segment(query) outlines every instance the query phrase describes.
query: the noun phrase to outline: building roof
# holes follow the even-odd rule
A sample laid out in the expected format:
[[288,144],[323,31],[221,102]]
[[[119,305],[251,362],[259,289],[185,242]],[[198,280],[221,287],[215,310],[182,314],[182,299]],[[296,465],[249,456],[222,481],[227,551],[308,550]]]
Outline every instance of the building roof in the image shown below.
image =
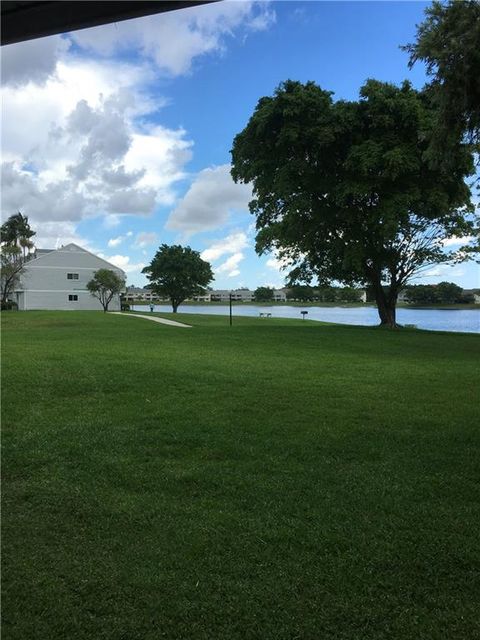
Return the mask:
[[73,247],[83,252],[95,257],[98,260],[104,263],[109,267],[121,272],[125,277],[125,272],[119,267],[98,256],[95,254],[74,243],[69,243],[68,245],[62,246],[55,250],[39,249],[36,253],[41,255],[36,255],[36,257],[31,260],[29,260],[26,266],[36,266],[34,263],[38,262],[47,255],[57,252],[61,252],[70,253],[69,247]]
[[125,0],[119,1],[71,1],[3,0],[0,5],[1,11],[1,44],[5,45],[55,34],[68,32],[114,22],[185,8],[192,6],[218,1],[219,0],[162,0],[144,1],[140,0],[132,1]]

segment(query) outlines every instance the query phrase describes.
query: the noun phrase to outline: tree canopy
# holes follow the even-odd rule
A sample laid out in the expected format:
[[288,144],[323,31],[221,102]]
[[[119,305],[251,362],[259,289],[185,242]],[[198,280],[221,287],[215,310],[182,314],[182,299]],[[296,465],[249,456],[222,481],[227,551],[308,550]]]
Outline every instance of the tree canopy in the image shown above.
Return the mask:
[[398,294],[410,277],[424,265],[465,257],[465,253],[446,253],[442,242],[446,237],[474,235],[474,226],[469,214],[473,213],[469,189],[463,179],[474,171],[471,149],[458,141],[452,152],[455,161],[448,171],[427,162],[425,156],[435,124],[436,111],[427,94],[414,90],[407,81],[399,87],[369,79],[361,89],[359,101],[333,101],[331,92],[323,90],[313,82],[302,83],[289,80],[279,86],[272,97],[261,98],[245,129],[235,137],[232,152],[232,176],[236,182],[252,183],[254,196],[249,208],[256,217],[257,253],[274,250],[291,264],[290,282],[310,282],[315,276],[321,285],[335,280],[348,285],[373,285],[381,323],[395,327],[395,309]]
[[36,235],[36,231],[32,230],[28,221],[28,217],[19,212],[7,218],[0,228],[1,256],[0,278],[1,292],[1,304],[4,308],[8,299],[20,281],[29,252],[34,246],[31,238]]
[[255,289],[254,296],[255,301],[266,302],[273,301],[274,295],[274,289],[265,286],[261,286]]
[[449,160],[449,146],[459,136],[467,134],[469,140],[477,145],[477,151],[480,143],[480,3],[476,0],[451,0],[447,3],[435,2],[425,10],[426,18],[417,28],[416,42],[402,47],[410,53],[410,68],[418,61],[425,61],[427,73],[431,80],[428,88],[432,99],[438,107],[438,125],[433,139],[432,156]]
[[87,288],[93,296],[99,300],[103,308],[104,312],[108,312],[108,307],[115,294],[121,293],[125,286],[125,281],[112,270],[106,269],[99,269],[94,273],[94,277],[87,284]]
[[19,282],[24,269],[24,260],[20,248],[15,245],[3,244],[1,248],[0,257],[0,277],[1,299],[1,305],[2,309],[6,307],[7,301]]
[[169,298],[172,305],[173,312],[176,313],[179,305],[187,298],[204,293],[206,287],[214,279],[210,264],[201,258],[199,252],[193,250],[189,247],[183,247],[179,245],[170,246],[162,243],[149,265],[143,269],[142,273],[145,273],[150,281],[152,290],[160,296]]
[[462,288],[454,283],[444,281],[434,285],[413,285],[405,287],[405,295],[408,301],[415,304],[428,304],[433,303],[450,304],[470,302],[472,297],[464,294]]
[[316,290],[309,285],[292,285],[287,291],[286,296],[288,300],[311,301],[315,299],[316,295]]
[[24,257],[25,257],[29,249],[33,248],[33,243],[31,238],[36,235],[35,231],[31,229],[27,216],[25,216],[20,211],[9,217],[2,225],[0,229],[1,244],[18,246],[22,248]]

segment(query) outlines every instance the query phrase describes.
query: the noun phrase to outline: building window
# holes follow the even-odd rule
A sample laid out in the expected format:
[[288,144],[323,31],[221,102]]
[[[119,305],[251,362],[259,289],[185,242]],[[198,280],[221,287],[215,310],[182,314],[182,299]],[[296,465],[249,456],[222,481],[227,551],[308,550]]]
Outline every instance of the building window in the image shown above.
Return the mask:
[[77,273],[67,273],[67,279],[72,280],[78,280],[79,278],[79,274]]
[[68,297],[69,301],[78,301],[78,295],[76,294],[70,294]]

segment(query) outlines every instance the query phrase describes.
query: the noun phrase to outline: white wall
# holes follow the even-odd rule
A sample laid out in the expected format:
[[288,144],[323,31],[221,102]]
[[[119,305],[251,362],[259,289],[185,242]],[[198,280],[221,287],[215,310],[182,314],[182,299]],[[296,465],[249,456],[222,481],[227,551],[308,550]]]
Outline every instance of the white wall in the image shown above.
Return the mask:
[[[75,245],[71,244],[58,250],[45,254],[27,263],[17,292],[18,296],[19,309],[24,310],[34,309],[57,310],[103,310],[99,300],[91,295],[85,286],[93,277],[96,270],[103,269],[110,269],[123,278],[125,274],[122,270]],[[109,305],[109,310],[120,310],[120,297],[116,294]],[[78,279],[68,279],[68,273],[78,274]],[[78,295],[78,301],[69,300],[69,295]]]

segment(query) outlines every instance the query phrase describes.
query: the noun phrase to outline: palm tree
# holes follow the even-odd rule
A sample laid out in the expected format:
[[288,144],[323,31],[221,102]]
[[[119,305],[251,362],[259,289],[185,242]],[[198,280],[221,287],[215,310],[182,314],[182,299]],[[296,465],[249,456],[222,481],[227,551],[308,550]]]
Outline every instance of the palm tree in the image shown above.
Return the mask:
[[17,247],[22,249],[23,261],[27,259],[28,253],[35,247],[31,239],[37,233],[31,229],[27,216],[24,216],[21,212],[17,212],[17,214],[10,216],[0,229],[0,239],[3,246]]
[[34,248],[34,244],[31,240],[26,237],[20,237],[19,240],[19,244],[22,249],[23,253],[23,259],[26,260],[27,256],[30,251],[30,250]]
[[21,240],[29,241],[37,233],[32,230],[28,221],[28,217],[23,215],[20,211],[16,214],[10,216],[0,229],[1,241],[4,244],[19,246],[23,246],[20,241]]

